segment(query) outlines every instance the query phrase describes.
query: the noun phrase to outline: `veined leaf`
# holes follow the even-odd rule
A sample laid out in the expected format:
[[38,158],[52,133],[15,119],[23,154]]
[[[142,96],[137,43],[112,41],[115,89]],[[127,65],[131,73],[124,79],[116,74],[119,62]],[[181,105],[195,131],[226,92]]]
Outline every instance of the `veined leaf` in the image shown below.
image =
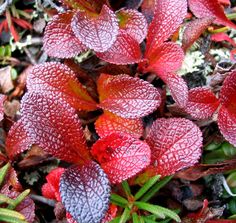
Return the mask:
[[43,48],[48,55],[52,57],[63,58],[68,58],[73,57],[80,53],[81,52],[86,50],[86,48],[76,36],[72,30],[71,25],[71,21],[74,14],[73,10],[70,12],[62,13],[55,16],[50,20],[45,29],[43,40]]
[[119,20],[119,28],[129,35],[139,43],[141,43],[145,38],[147,34],[147,22],[143,14],[136,10],[132,9],[121,9],[115,14],[118,16]]
[[190,9],[196,17],[200,18],[211,17],[215,18],[214,22],[218,24],[223,24],[221,25],[229,26],[235,29],[236,29],[236,25],[227,18],[222,7],[218,1],[212,0],[188,0]]
[[107,111],[106,111],[96,120],[95,125],[96,131],[100,137],[106,137],[104,136],[109,135],[112,133],[126,133],[132,135],[133,137],[140,138],[142,135],[143,131],[143,127],[142,120],[140,119],[128,119],[120,117],[114,114]]
[[98,161],[112,183],[119,183],[133,176],[139,172],[144,168],[149,165],[150,161],[150,149],[148,145],[140,140],[136,139],[132,137],[127,134],[112,134],[100,139],[93,145],[92,150],[92,154],[97,161]]
[[50,62],[41,64],[34,66],[29,75],[27,79],[27,85],[28,91],[45,95],[53,93],[55,98],[59,99],[59,97],[63,99],[76,109],[81,110],[85,110],[89,111],[97,109],[95,101],[91,97],[81,83],[76,79],[76,75],[70,68],[63,64],[55,62]]
[[146,141],[150,147],[152,152],[151,162],[154,169],[156,173],[165,176],[170,175],[181,169],[191,166],[198,162],[201,154],[202,140],[202,135],[201,131],[194,123],[189,120],[181,118],[174,118],[166,119],[162,118],[156,120],[153,124],[151,129],[147,137]]
[[72,30],[74,31],[75,35],[83,44],[89,48],[94,50],[97,52],[103,52],[108,50],[112,46],[115,41],[117,37],[118,31],[118,21],[116,15],[108,6],[104,5],[103,6],[100,14],[90,13],[87,11],[78,10],[75,14],[72,20]]
[[106,175],[100,167],[99,165],[92,161],[90,161],[81,166],[76,166],[68,168],[63,174],[60,181],[60,190],[62,201],[66,209],[72,216],[77,222],[90,223],[100,223],[104,217],[108,209],[109,205],[110,189],[109,182]]
[[188,100],[188,102],[186,106],[185,111],[191,115],[193,117],[197,119],[205,119],[211,117],[218,107],[219,105],[219,101],[211,90],[207,88],[197,87],[199,88],[194,88],[189,91]]
[[37,144],[45,151],[51,154],[60,159],[75,163],[80,162],[80,163],[90,159],[89,151],[86,145],[84,136],[82,128],[74,109],[62,99],[55,100],[54,94],[43,95],[32,93],[26,93],[22,99],[22,109],[21,107],[22,115],[22,122],[28,134],[34,141]]
[[185,17],[187,13],[187,4],[186,0],[160,0],[156,1],[155,11],[153,19],[148,29],[147,39],[147,43],[145,55],[145,58],[149,58],[149,55],[151,55],[153,50],[154,51],[175,32],[182,22]]
[[109,49],[104,52],[97,52],[96,55],[101,59],[106,61],[110,63],[121,65],[128,64],[132,64],[137,63],[141,61],[141,52],[140,47],[137,41],[124,31],[120,30],[115,42],[114,43]]
[[191,21],[187,24],[183,34],[182,47],[185,52],[200,36],[205,30],[212,22],[215,19],[211,17],[209,17],[197,19]]
[[114,76],[103,74],[99,77],[98,84],[98,89],[100,100],[99,108],[100,107],[118,115],[124,118],[139,118],[148,114],[152,112],[160,105],[161,97],[157,89],[147,82],[142,80],[138,78],[134,78],[127,75],[120,75]]

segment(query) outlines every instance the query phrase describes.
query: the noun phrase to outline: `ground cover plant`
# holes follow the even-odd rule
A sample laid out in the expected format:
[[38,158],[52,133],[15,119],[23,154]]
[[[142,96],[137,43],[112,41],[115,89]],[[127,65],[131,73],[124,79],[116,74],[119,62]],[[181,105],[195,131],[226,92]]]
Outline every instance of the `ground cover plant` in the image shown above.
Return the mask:
[[[4,13],[0,25],[0,32],[11,34],[16,42],[1,47],[2,65],[9,64],[8,82],[17,71],[22,71],[16,78],[18,82],[0,95],[3,138],[0,160],[3,166],[0,172],[0,186],[9,170],[8,176],[0,192],[0,220],[8,222],[49,222],[47,214],[37,213],[37,204],[35,217],[33,201],[42,202],[54,207],[55,221],[75,223],[135,222],[235,222],[234,193],[230,189],[235,187],[236,149],[236,94],[235,43],[232,38],[235,34],[236,25],[232,20],[236,17],[230,1],[183,0],[103,1],[60,0],[59,2],[45,1],[27,1],[27,5],[36,7],[38,13],[33,16],[43,16],[42,24],[48,19],[39,43],[40,47],[29,51],[27,46],[33,42],[16,43],[26,34],[20,30],[24,27],[28,33],[34,27],[27,21],[20,19],[20,15],[29,15],[22,9],[16,9],[18,0],[2,5]],[[30,190],[23,190],[17,179],[15,169],[19,169],[19,175],[24,174],[24,168],[29,169],[39,165],[47,165],[40,177],[39,170],[34,171],[34,175],[24,176],[23,184],[33,185],[41,177],[40,189],[32,188],[31,199],[28,195]],[[9,51],[9,47],[23,50],[30,62],[25,64],[26,69],[22,69],[20,63]],[[227,49],[228,61],[217,61],[218,51],[215,55],[210,53],[211,48],[215,50],[223,43]],[[168,202],[168,195],[164,194],[165,202],[160,201],[157,194],[169,187],[175,201]],[[219,185],[212,196],[203,193],[203,186],[191,182],[200,182],[213,191],[209,185]],[[11,104],[17,97],[20,109]],[[13,22],[19,25],[18,30],[13,26]],[[37,53],[42,55],[37,61]],[[186,187],[190,194],[183,191]],[[8,180],[13,176],[14,182]],[[214,204],[221,199],[218,206]],[[25,205],[24,212],[20,207]],[[13,114],[8,110],[13,109]]]

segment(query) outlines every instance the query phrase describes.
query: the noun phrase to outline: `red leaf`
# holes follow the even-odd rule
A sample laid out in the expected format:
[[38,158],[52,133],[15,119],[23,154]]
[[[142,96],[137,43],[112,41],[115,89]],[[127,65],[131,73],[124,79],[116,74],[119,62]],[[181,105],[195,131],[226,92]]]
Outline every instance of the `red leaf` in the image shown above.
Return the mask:
[[46,177],[47,183],[44,184],[42,188],[42,192],[43,196],[48,198],[51,199],[56,199],[57,201],[61,201],[59,190],[59,186],[60,180],[61,175],[64,173],[65,169],[60,167],[52,170]]
[[35,144],[37,144],[48,153],[58,158],[66,161],[75,163],[82,162],[89,159],[89,152],[85,142],[85,140],[82,128],[74,109],[70,108],[72,107],[61,99],[54,100],[54,94],[41,95],[30,93],[32,94],[26,93],[22,99],[22,122],[29,136],[34,140]]
[[198,87],[198,88],[191,89],[189,92],[188,98],[188,102],[186,106],[185,111],[190,114],[190,115],[196,119],[206,119],[212,116],[214,112],[215,112],[219,105],[219,101],[211,90],[207,88]]
[[143,130],[142,120],[140,119],[126,119],[118,116],[109,112],[105,111],[104,114],[99,117],[95,123],[96,132],[97,132],[100,137],[104,137],[112,133],[126,133],[136,138],[140,138],[142,136]]
[[182,43],[182,47],[185,52],[200,36],[205,30],[212,22],[215,19],[211,18],[199,18],[201,19],[196,19],[192,21],[187,24],[185,29],[184,31]]
[[218,125],[221,132],[225,139],[230,143],[235,146],[236,146],[236,113],[235,111],[233,112],[225,107],[223,104],[218,113]]
[[215,18],[214,22],[218,24],[219,24],[232,27],[232,28],[236,29],[236,25],[229,20],[226,16],[222,7],[218,1],[214,0],[188,0],[190,9],[196,17],[201,18],[207,17],[211,17]]
[[0,121],[2,121],[4,117],[4,108],[3,104],[7,97],[5,95],[1,94],[0,95]]
[[140,47],[137,41],[123,31],[120,31],[115,42],[114,43],[108,50],[104,52],[96,53],[96,54],[99,58],[108,62],[111,63],[120,65],[131,64],[137,63],[141,61],[141,56],[142,58]]
[[110,204],[109,208],[104,218],[101,223],[108,223],[112,221],[116,216],[118,209],[116,205],[112,204]]
[[184,79],[176,74],[170,73],[166,73],[168,74],[163,74],[163,75],[162,79],[164,80],[168,87],[173,98],[179,107],[183,108],[187,106],[186,105],[188,100],[188,87]]
[[13,160],[15,156],[26,150],[28,150],[34,142],[33,141],[27,134],[24,124],[23,125],[22,120],[19,120],[15,123],[14,123],[10,130],[6,139],[6,150],[7,154],[11,161],[12,160]]
[[187,13],[187,4],[186,0],[157,0],[156,5],[154,17],[148,29],[147,42],[145,57],[149,58],[150,53],[151,55],[153,50],[154,51],[176,31],[179,27],[185,17]]
[[227,41],[228,42],[233,46],[236,47],[236,45],[235,41],[228,36],[228,34],[224,33],[216,33],[211,35],[211,40],[217,42]]
[[177,171],[182,169],[193,165],[198,162],[201,155],[202,138],[202,134],[199,128],[192,122],[186,119],[180,118],[173,118],[167,119],[161,118],[154,122],[146,140],[150,147],[152,152],[151,163],[157,174],[162,174],[160,175],[165,176],[173,174]]
[[90,10],[88,11],[95,12],[99,12],[104,4],[106,4],[107,1],[105,0],[93,1],[95,0],[85,0],[87,1],[81,0],[59,0],[60,2],[69,7],[73,9]]
[[228,5],[232,5],[231,4],[230,0],[218,0],[219,3],[225,5],[230,6]]
[[149,165],[150,161],[151,152],[149,146],[144,142],[134,138],[127,134],[112,134],[100,139],[93,145],[92,150],[92,154],[95,158],[101,165],[101,166],[107,175],[111,183],[116,184],[114,183],[119,183],[135,175],[143,169]]
[[44,43],[43,47],[45,51],[49,56],[61,58],[68,58],[73,57],[80,53],[81,52],[86,50],[86,48],[76,37],[72,30],[71,25],[71,21],[74,14],[74,12],[68,12],[66,13],[59,14],[55,16],[54,16],[50,22],[46,26],[43,39],[43,43]]
[[235,113],[236,111],[236,96],[235,98],[236,92],[236,71],[233,71],[228,75],[224,81],[223,85],[220,92],[220,102],[226,107],[231,110]]
[[138,66],[140,66],[142,71],[145,72],[154,72],[159,76],[167,72],[175,72],[179,69],[181,68],[182,63],[184,59],[184,53],[180,46],[176,44],[171,42],[166,42],[168,43],[164,43],[160,46],[154,50],[152,52],[147,59],[148,59],[148,64],[142,63]]
[[106,74],[101,74],[98,81],[98,89],[100,100],[99,106],[105,110],[107,110],[115,114],[124,118],[129,118],[133,119],[142,117],[149,114],[155,110],[159,106],[161,101],[161,97],[157,89],[149,83],[138,78],[134,78],[124,74],[122,75],[113,76]]
[[105,4],[103,7],[99,15],[98,14],[90,13],[86,11],[77,11],[74,16],[72,20],[72,29],[79,40],[85,45],[89,48],[94,50],[98,52],[103,52],[109,49],[115,41],[118,33],[118,21],[116,16],[114,12],[109,9]]
[[106,175],[97,163],[90,161],[81,166],[76,166],[68,168],[63,174],[60,181],[60,190],[62,202],[66,209],[71,215],[76,222],[91,223],[100,223],[104,217],[109,207],[110,189],[109,181]]
[[157,1],[153,0],[143,0],[141,7],[141,10],[142,12],[145,16],[149,24],[152,20],[154,15],[155,6],[155,2]]
[[139,43],[141,43],[145,38],[147,34],[147,22],[143,14],[139,12],[136,10],[131,9],[125,10],[126,9],[122,9],[116,13],[119,19],[119,28],[129,35]]
[[11,24],[9,28],[11,33],[11,34],[13,37],[16,43],[17,42],[21,39],[20,38],[19,34],[13,24],[12,25]]
[[56,98],[62,98],[66,101],[72,106],[76,109],[81,110],[89,110],[87,111],[97,110],[96,103],[90,96],[85,89],[76,78],[76,75],[70,68],[63,64],[54,62],[50,62],[41,64],[34,66],[30,74],[27,79],[27,85],[28,91],[35,92],[42,94],[47,94],[54,93]]

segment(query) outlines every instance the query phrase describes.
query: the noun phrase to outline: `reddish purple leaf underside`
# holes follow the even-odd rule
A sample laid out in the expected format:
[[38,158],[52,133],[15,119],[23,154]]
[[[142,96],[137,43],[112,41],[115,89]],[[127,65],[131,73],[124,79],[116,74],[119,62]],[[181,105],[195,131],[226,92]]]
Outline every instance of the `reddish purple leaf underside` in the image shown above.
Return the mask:
[[39,145],[42,149],[60,159],[65,160],[69,162],[80,163],[86,160],[90,159],[89,152],[85,142],[85,140],[82,128],[74,109],[70,107],[71,106],[61,99],[55,100],[54,94],[47,94],[47,96],[38,94],[30,93],[26,93],[22,99],[22,110],[21,108],[22,116],[22,123],[28,135],[33,139],[35,143]]
[[188,101],[187,105],[186,106],[185,111],[191,115],[193,117],[197,119],[205,119],[211,117],[218,107],[219,105],[219,101],[211,90],[207,88],[198,87],[198,88],[191,89],[189,92]]
[[182,169],[193,165],[198,162],[201,154],[202,140],[202,134],[200,129],[192,122],[186,119],[180,118],[174,118],[166,119],[162,118],[156,120],[153,124],[151,129],[146,140],[150,147],[152,152],[151,161],[151,165],[155,170],[156,174],[160,174],[163,176],[165,176],[173,174],[177,171]]
[[200,36],[205,30],[212,22],[215,19],[211,18],[199,18],[201,19],[196,19],[192,21],[187,24],[185,29],[184,31],[182,43],[182,47],[185,52]]
[[149,165],[150,161],[151,152],[149,146],[144,142],[140,140],[134,138],[127,134],[112,134],[98,140],[93,146],[92,149],[92,154],[97,161],[101,164],[101,166],[107,175],[111,183],[119,183],[133,176]]
[[109,49],[115,41],[118,33],[118,21],[115,13],[111,10],[104,4],[100,13],[101,14],[89,13],[88,11],[84,11],[80,10],[76,12],[72,20],[72,30],[74,31],[75,35],[85,46],[98,52],[103,52]]
[[19,120],[15,123],[14,123],[9,132],[6,140],[6,150],[8,157],[12,160],[13,160],[15,156],[26,150],[28,150],[33,143],[34,143],[32,139],[29,137],[27,133],[24,125],[22,122],[22,120]]
[[52,19],[47,25],[45,29],[43,40],[44,45],[43,46],[43,47],[45,51],[49,56],[61,58],[68,58],[73,57],[80,53],[81,52],[86,50],[86,48],[75,35],[71,27],[71,21],[74,14],[74,12],[69,12],[65,13],[62,13],[55,16]]
[[138,78],[134,78],[124,74],[115,76],[110,75],[106,74],[101,74],[98,81],[98,89],[100,100],[99,106],[105,110],[107,110],[115,114],[124,118],[139,118],[148,114],[152,112],[159,106],[161,101],[161,97],[157,89],[149,83]]
[[110,190],[109,181],[106,175],[98,164],[92,161],[90,161],[81,166],[74,166],[67,169],[62,175],[60,182],[60,193],[62,202],[66,209],[77,222],[89,223],[93,222],[96,223],[100,223],[104,217],[107,211],[109,206]]

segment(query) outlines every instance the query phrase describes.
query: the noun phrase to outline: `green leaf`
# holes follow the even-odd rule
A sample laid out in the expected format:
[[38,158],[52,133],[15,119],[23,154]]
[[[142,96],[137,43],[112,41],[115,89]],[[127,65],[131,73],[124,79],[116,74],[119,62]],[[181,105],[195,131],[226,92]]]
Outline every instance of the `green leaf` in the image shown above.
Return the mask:
[[16,208],[26,197],[27,196],[29,195],[30,191],[29,189],[28,189],[24,191],[20,194],[18,196],[14,201],[14,204],[7,205],[9,206],[6,208],[11,209],[12,209],[12,210]]
[[169,182],[172,178],[172,176],[168,176],[164,178],[160,181],[154,184],[152,188],[147,192],[149,193],[144,194],[144,195],[141,199],[141,201],[146,202],[150,200],[157,192]]
[[123,214],[121,216],[119,223],[126,223],[130,217],[130,210],[127,208],[125,208]]
[[9,210],[5,208],[0,208],[0,221],[6,222],[19,223],[27,223],[27,221],[26,221],[24,216],[18,212],[11,210]]
[[127,181],[123,181],[122,184],[123,189],[125,192],[127,197],[131,196],[131,191],[129,185]]
[[229,186],[232,187],[236,187],[236,172],[233,172],[229,174],[226,180]]
[[227,219],[236,219],[236,214],[232,215]]
[[217,149],[222,145],[219,143],[213,142],[209,144],[205,147],[204,148],[205,151],[212,151]]
[[132,216],[132,222],[135,223],[140,223],[139,216],[138,217],[137,213],[133,213]]
[[10,167],[10,164],[8,163],[0,169],[0,186],[1,186],[8,171]]
[[135,195],[134,198],[137,200],[143,196],[155,183],[159,180],[161,176],[159,175],[157,175],[153,177],[146,182]]
[[14,200],[12,199],[11,199],[3,194],[0,194],[0,204],[6,203],[9,204],[13,205],[14,204]]
[[232,214],[236,214],[236,199],[232,199],[230,200],[228,206],[229,204],[229,209]]
[[117,204],[122,207],[125,207],[128,203],[128,201],[124,198],[116,194],[112,194],[111,197],[111,202],[115,204]]
[[113,220],[108,223],[119,223],[120,221],[121,216],[120,218],[120,216],[113,219]]
[[143,217],[145,216],[142,217],[145,223],[156,223],[156,221],[151,219],[147,217]]
[[160,218],[165,219],[163,218],[169,217],[174,220],[178,222],[181,222],[181,220],[177,214],[173,211],[163,207],[156,205],[149,204],[144,202],[135,202],[134,204],[139,208],[143,210],[147,211],[156,215]]

